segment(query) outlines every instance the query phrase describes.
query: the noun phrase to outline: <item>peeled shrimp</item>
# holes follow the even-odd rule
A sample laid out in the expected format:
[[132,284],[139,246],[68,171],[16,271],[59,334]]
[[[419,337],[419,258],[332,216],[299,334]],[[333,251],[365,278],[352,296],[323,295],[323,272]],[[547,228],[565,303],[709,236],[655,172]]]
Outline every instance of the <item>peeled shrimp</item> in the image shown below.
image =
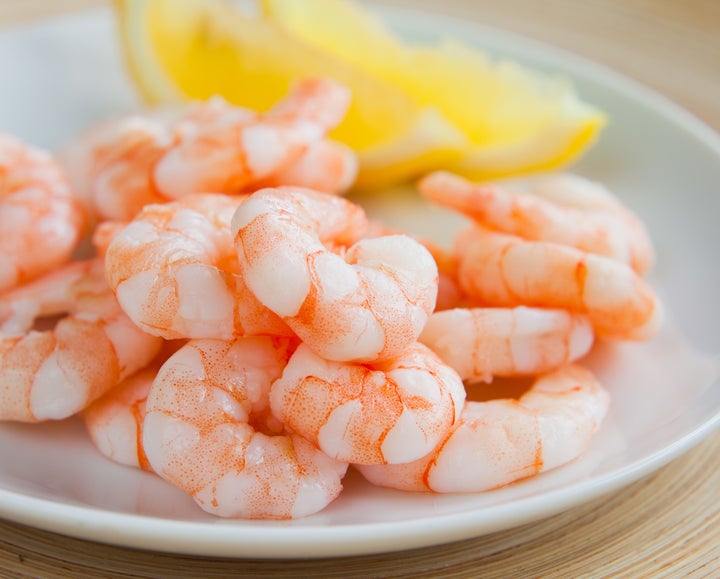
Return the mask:
[[394,235],[362,240],[367,224],[365,215],[360,207],[340,198],[298,188],[262,189],[253,194],[237,210],[231,224],[242,272],[248,287],[264,305],[281,317],[306,344],[324,358],[341,361],[368,361],[395,356],[416,339],[434,307],[437,294],[438,272],[433,258],[423,246],[408,236]]
[[[51,419],[62,419],[75,414],[126,377],[148,364],[160,348],[161,341],[138,329],[123,313],[105,280],[102,261],[96,259],[83,262],[75,262],[5,294],[0,301],[0,419],[33,422]],[[43,331],[33,329],[34,324],[42,322],[43,317],[64,316],[50,329]]]
[[430,350],[421,344],[413,343],[399,356],[388,361],[369,364],[357,364],[327,361],[315,354],[306,346],[301,344],[290,359],[281,378],[273,384],[270,397],[273,414],[290,428],[315,444],[331,457],[348,462],[366,464],[400,463],[415,460],[431,451],[457,420],[465,398],[465,390],[457,373],[446,365]]
[[206,192],[233,194],[242,192],[266,180],[273,183],[285,183],[297,180],[296,185],[317,185],[331,192],[344,191],[355,178],[358,164],[353,153],[343,145],[324,142],[325,134],[341,121],[349,104],[349,91],[337,83],[323,79],[308,79],[298,83],[287,98],[263,114],[230,105],[221,99],[193,105],[186,111],[172,115],[134,115],[106,123],[91,130],[64,148],[62,158],[74,184],[100,219],[130,220],[146,205]]
[[441,359],[457,371],[463,380],[491,382],[494,376],[512,376],[544,373],[576,360],[586,354],[592,346],[594,337],[592,327],[586,316],[571,313],[564,310],[532,308],[520,306],[513,308],[458,308],[433,313],[420,336],[419,340],[439,355]]
[[609,398],[606,392],[588,370],[576,365],[570,365],[537,379],[529,391],[517,400],[507,399],[484,402],[466,402],[460,419],[453,429],[431,453],[412,463],[393,465],[357,465],[358,470],[373,484],[409,491],[456,492],[480,492],[500,487],[568,463],[582,453],[599,427],[607,411]]
[[248,291],[241,276],[229,224],[235,210],[244,201],[244,196],[228,196],[217,194],[196,194],[175,202],[145,207],[135,219],[114,237],[107,248],[105,259],[107,277],[123,309],[138,326],[147,332],[167,339],[188,338],[207,338],[230,339],[243,333],[289,335],[293,334],[280,319],[257,301],[252,293]]
[[[485,227],[536,241],[549,241],[571,246],[587,252],[606,256],[628,264],[641,274],[648,270],[654,259],[652,244],[643,223],[606,190],[601,203],[594,189],[600,187],[580,178],[552,179],[537,185],[537,190],[545,193],[545,197],[531,194],[519,195],[497,186],[472,183],[456,175],[441,171],[429,175],[422,180],[419,187],[425,197],[461,212]],[[555,187],[561,190],[561,203],[553,201],[551,191]],[[582,199],[569,201],[573,197]]]
[[268,396],[271,384],[280,375],[290,353],[290,343],[286,340],[263,337],[246,337],[230,342],[211,340],[193,340],[176,352],[163,366],[153,384],[147,401],[143,443],[150,465],[161,477],[190,495],[205,511],[225,517],[285,519],[309,515],[327,506],[341,491],[341,480],[347,470],[347,464],[331,459],[299,435],[278,433],[278,425],[267,420]]
[[83,234],[85,219],[82,207],[70,190],[68,182],[59,165],[48,153],[27,145],[8,135],[0,134],[0,292],[35,278],[68,261]]
[[[214,105],[218,110],[205,115],[205,120],[198,120],[197,114],[180,127],[180,139],[159,162],[154,172],[158,188],[170,197],[178,198],[194,192],[214,192],[231,193],[244,190],[257,181],[268,178],[296,163],[308,150],[311,145],[323,139],[328,131],[340,123],[350,102],[350,92],[344,87],[327,79],[307,79],[296,84],[287,98],[262,115],[253,115],[252,119],[239,118],[234,107]],[[328,160],[323,155],[309,159],[324,162]],[[324,172],[325,166],[316,166],[316,172]],[[330,159],[336,162],[336,155]]]
[[538,307],[561,308],[587,315],[598,334],[608,337],[636,340],[647,339],[658,330],[662,319],[662,306],[653,291],[630,266],[606,257],[587,253],[571,247],[549,242],[528,241],[515,236],[492,232],[478,227],[474,227],[462,233],[455,242],[459,259],[459,281],[464,292],[485,304],[499,306],[525,305]]

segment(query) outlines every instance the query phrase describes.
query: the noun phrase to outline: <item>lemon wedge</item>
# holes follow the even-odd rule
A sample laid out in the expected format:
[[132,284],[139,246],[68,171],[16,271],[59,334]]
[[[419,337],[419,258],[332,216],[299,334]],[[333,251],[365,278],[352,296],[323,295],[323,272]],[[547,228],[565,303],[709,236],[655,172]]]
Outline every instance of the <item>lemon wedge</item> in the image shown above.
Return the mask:
[[481,51],[450,40],[422,46],[402,43],[380,18],[349,0],[262,0],[263,10],[268,18],[282,25],[288,32],[331,55],[404,91],[422,106],[433,106],[465,136],[468,142],[459,159],[448,163],[447,168],[473,178],[484,179],[562,167],[575,159],[595,141],[607,120],[602,112],[580,100],[567,79],[541,74],[507,61],[493,62]]
[[275,22],[247,14],[232,4],[216,0],[116,0],[120,37],[130,74],[145,100],[153,104],[177,103],[192,99],[203,99],[218,94],[235,104],[264,111],[285,96],[293,82],[299,78],[320,75],[332,77],[352,89],[353,98],[346,119],[330,136],[351,146],[358,154],[360,166],[358,185],[362,187],[378,187],[406,179],[427,170],[444,166],[460,158],[460,152],[467,144],[464,136],[431,106],[420,105],[410,94],[383,79],[350,65],[331,54],[297,37]]

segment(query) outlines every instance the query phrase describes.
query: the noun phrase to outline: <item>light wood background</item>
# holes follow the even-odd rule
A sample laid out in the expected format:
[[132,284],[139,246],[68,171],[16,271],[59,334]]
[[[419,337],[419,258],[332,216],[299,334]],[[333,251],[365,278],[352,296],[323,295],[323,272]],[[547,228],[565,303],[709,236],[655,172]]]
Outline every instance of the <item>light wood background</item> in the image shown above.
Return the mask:
[[[0,577],[283,577],[644,577],[720,577],[720,432],[716,432],[694,449],[656,473],[609,496],[532,525],[439,547],[375,556],[306,561],[238,561],[182,557],[114,547],[69,538],[0,520]],[[451,0],[385,0],[385,3],[440,11],[516,32],[568,49],[607,65],[658,90],[720,131],[720,0]],[[103,4],[102,0],[0,0],[0,27],[40,17]]]

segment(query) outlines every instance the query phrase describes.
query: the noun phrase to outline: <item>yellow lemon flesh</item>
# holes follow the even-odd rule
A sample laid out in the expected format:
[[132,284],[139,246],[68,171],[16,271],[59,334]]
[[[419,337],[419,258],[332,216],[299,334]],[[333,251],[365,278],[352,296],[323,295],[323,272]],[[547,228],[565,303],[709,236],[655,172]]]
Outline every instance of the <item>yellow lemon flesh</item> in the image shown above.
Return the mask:
[[346,119],[330,136],[355,148],[360,160],[359,185],[367,187],[381,186],[406,179],[430,168],[440,167],[460,158],[459,152],[466,144],[464,136],[432,108],[423,106],[401,88],[358,68],[295,36],[273,21],[246,14],[231,4],[215,0],[116,0],[121,39],[130,72],[145,99],[154,104],[181,102],[188,99],[204,99],[218,94],[235,104],[264,111],[285,96],[293,81],[303,77],[323,75],[334,78],[352,89],[353,98]]
[[444,40],[430,46],[410,46],[397,39],[378,17],[347,0],[262,0],[266,17],[281,24],[293,35],[353,66],[383,80],[409,94],[421,105],[432,105],[466,137],[468,142],[459,159],[448,163],[447,168],[475,178],[494,178],[537,170],[558,168],[570,162],[591,145],[606,122],[604,114],[581,101],[565,79],[542,75],[510,62],[491,62],[484,53],[450,40]]

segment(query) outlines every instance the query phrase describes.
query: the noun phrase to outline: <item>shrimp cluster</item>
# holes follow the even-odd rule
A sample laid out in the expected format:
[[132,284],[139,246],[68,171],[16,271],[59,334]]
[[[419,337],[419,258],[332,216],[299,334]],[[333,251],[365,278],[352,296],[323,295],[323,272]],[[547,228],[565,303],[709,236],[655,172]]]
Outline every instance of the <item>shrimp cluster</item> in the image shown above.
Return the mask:
[[[598,185],[570,177],[541,182],[533,193],[521,196],[444,173],[429,174],[418,186],[423,197],[464,213],[474,225],[458,233],[453,248],[445,248],[370,220],[361,206],[340,195],[351,186],[357,166],[353,152],[325,137],[342,119],[349,102],[349,92],[330,80],[301,81],[284,101],[262,114],[215,99],[165,114],[137,115],[105,123],[71,142],[60,154],[69,177],[46,157],[27,152],[8,162],[0,139],[0,219],[6,198],[24,190],[58,202],[51,208],[57,251],[43,265],[27,267],[19,248],[0,245],[0,321],[0,420],[35,422],[79,416],[96,448],[110,460],[155,474],[187,494],[202,509],[217,516],[252,519],[290,519],[318,513],[341,495],[347,469],[354,468],[371,484],[416,492],[480,492],[503,486],[572,461],[586,449],[608,410],[609,394],[580,362],[598,339],[649,339],[661,321],[661,305],[643,277],[653,262],[652,244],[640,220]],[[468,399],[466,385],[527,376],[533,384],[520,396],[481,402]],[[88,222],[95,256],[81,261],[71,255]],[[45,216],[37,210],[28,235],[47,238]],[[25,201],[32,215],[36,201]]]

